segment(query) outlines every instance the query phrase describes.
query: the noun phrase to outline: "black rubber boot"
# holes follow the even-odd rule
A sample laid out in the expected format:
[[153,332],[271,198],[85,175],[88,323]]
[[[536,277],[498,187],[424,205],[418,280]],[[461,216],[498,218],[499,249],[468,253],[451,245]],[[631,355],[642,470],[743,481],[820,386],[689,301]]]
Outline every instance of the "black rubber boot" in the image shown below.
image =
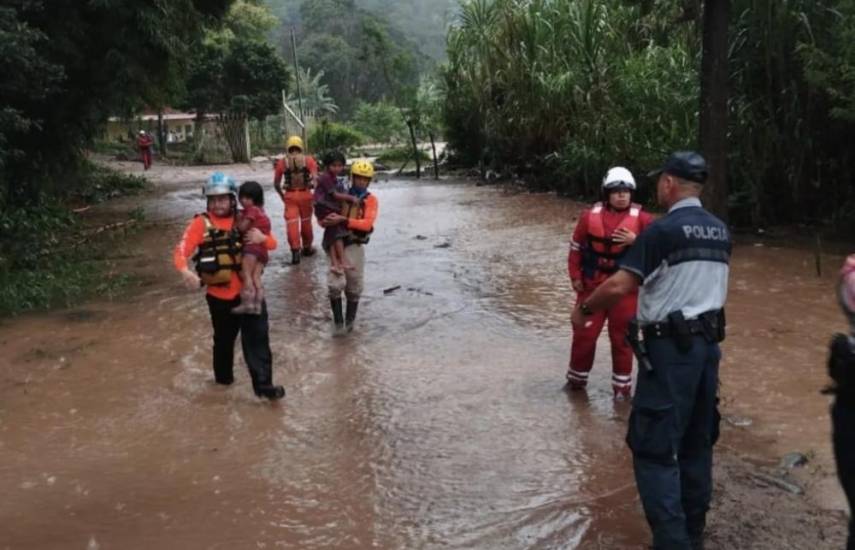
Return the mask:
[[343,308],[342,298],[333,299],[331,298],[330,302],[333,314],[333,318],[336,329],[340,329],[344,327]]
[[347,304],[345,324],[347,331],[349,332],[353,330],[353,325],[356,318],[359,302],[357,301],[348,301]]
[[298,250],[292,250],[292,257],[291,264],[294,265],[300,264],[301,258],[301,252],[298,248]]
[[316,249],[312,246],[313,247],[303,248],[302,251],[302,256],[306,257],[310,257],[314,255],[316,253]]
[[263,397],[268,399],[272,401],[282,399],[285,395],[285,390],[283,386],[279,385],[265,385],[256,388],[256,393],[259,397]]

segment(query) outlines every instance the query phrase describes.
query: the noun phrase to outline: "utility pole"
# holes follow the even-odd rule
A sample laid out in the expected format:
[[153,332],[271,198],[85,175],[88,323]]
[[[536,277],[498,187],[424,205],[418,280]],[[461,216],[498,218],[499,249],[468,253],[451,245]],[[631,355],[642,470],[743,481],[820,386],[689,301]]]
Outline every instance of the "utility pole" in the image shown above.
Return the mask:
[[727,157],[728,149],[727,133],[728,123],[728,27],[730,11],[730,0],[708,0],[704,3],[703,14],[703,50],[701,68],[701,86],[699,140],[701,150],[708,162],[709,170],[708,182],[704,187],[703,199],[710,210],[726,222],[728,215]]
[[307,136],[305,124],[305,115],[303,105],[299,66],[296,42],[296,39],[294,27],[292,25],[291,30],[291,42],[293,55],[296,87],[297,87],[298,103],[300,114],[302,134],[302,138],[307,149],[308,149]]

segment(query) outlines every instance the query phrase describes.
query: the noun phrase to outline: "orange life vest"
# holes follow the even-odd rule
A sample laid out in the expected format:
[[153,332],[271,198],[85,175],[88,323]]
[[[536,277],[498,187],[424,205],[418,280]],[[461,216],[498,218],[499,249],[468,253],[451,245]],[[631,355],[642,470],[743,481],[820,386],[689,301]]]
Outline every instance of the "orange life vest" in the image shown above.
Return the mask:
[[[349,219],[361,219],[364,215],[365,210],[364,203],[364,198],[370,194],[366,193],[365,197],[357,203],[353,204],[349,203],[344,203],[342,207],[342,215]],[[368,232],[350,230],[345,240],[345,245],[354,244],[366,245],[370,240],[370,236],[373,232],[373,228]]]
[[[586,252],[588,256],[585,262],[589,272],[593,270],[609,273],[616,271],[616,261],[626,250],[626,245],[612,242],[612,234],[606,234],[604,219],[605,206],[598,201],[589,212],[587,231],[588,229]],[[626,215],[615,230],[624,228],[638,235],[641,230],[640,214],[642,210],[642,205],[632,203]]]

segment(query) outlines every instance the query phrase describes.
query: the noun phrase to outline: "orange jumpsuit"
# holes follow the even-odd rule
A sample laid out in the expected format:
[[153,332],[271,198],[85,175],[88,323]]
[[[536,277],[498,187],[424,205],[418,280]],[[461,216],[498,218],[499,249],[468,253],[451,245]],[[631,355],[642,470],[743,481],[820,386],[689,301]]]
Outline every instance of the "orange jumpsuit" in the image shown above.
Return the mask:
[[[308,251],[312,248],[313,238],[312,218],[313,214],[313,193],[310,187],[298,190],[290,190],[286,189],[284,194],[286,230],[289,246],[292,251]],[[275,164],[274,183],[278,185],[282,181],[285,170],[285,159],[281,159]],[[318,171],[317,163],[313,157],[306,155],[306,166],[312,178],[317,177]]]

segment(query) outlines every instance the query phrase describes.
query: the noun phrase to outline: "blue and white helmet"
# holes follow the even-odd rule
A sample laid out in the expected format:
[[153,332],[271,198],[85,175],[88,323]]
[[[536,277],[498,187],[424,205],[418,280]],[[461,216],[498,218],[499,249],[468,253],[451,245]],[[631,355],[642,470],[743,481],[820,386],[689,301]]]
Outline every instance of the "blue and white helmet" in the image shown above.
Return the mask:
[[236,181],[230,176],[221,172],[215,172],[209,177],[204,186],[203,192],[206,197],[229,194],[236,196],[238,187]]

